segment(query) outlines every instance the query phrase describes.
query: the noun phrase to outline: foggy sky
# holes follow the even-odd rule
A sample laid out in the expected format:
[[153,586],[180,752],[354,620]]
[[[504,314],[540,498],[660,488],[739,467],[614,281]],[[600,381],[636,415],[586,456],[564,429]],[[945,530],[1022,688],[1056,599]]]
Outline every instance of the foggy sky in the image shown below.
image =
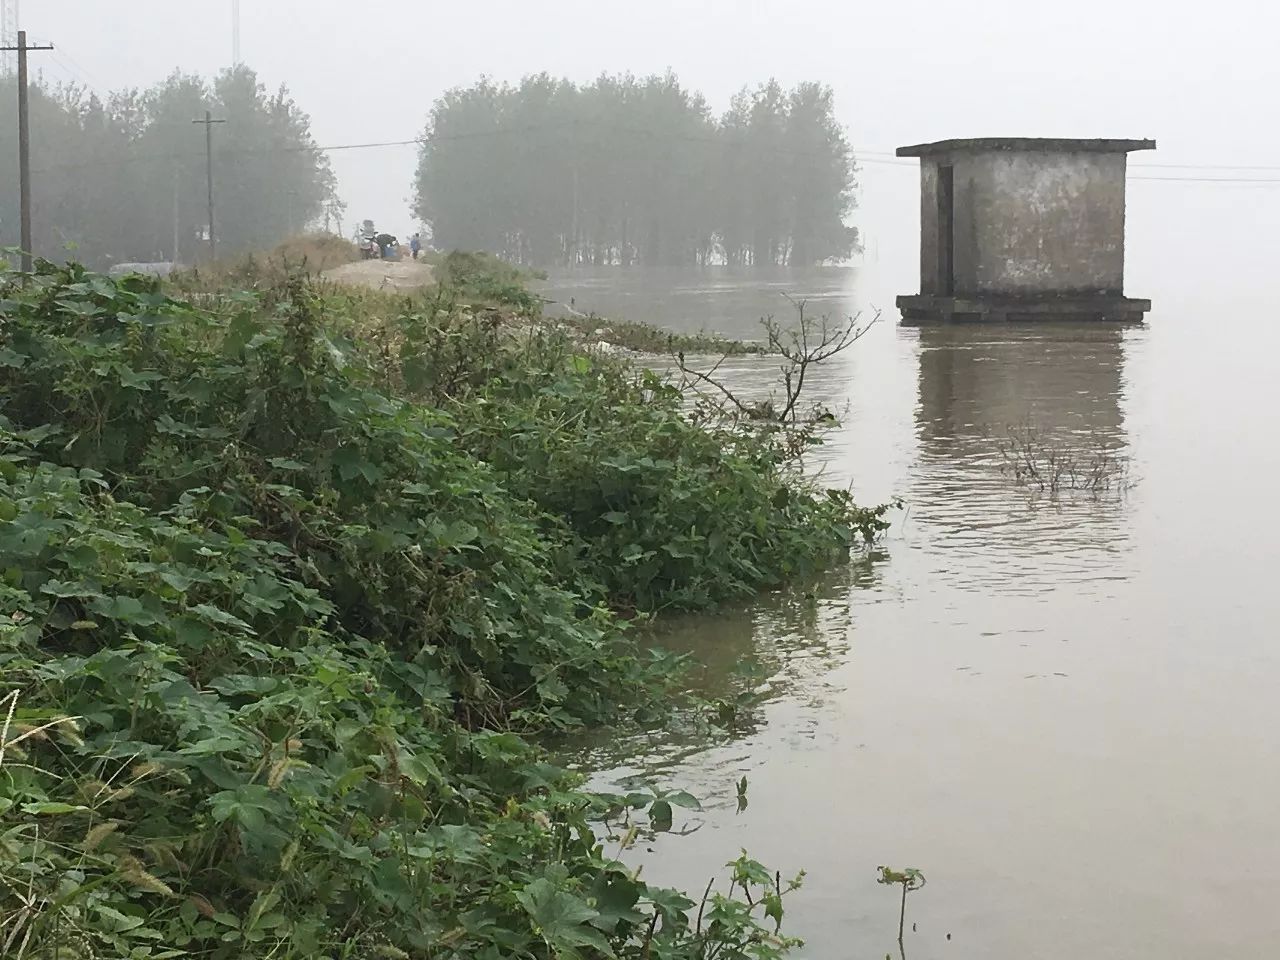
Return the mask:
[[[320,145],[408,139],[421,133],[431,103],[443,90],[487,75],[502,81],[543,70],[586,83],[602,72],[676,72],[686,86],[704,92],[718,113],[736,89],[775,75],[786,87],[805,79],[830,83],[861,164],[859,205],[853,220],[864,231],[869,257],[908,283],[913,275],[918,215],[916,167],[882,157],[904,143],[965,136],[1153,137],[1160,150],[1131,157],[1132,164],[1272,164],[1276,170],[1134,168],[1136,176],[1280,178],[1280,129],[1271,118],[1280,81],[1280,61],[1273,55],[1280,9],[1261,0],[1192,4],[1127,0],[989,0],[874,3],[831,0],[649,0],[625,5],[583,0],[494,0],[473,4],[418,0],[242,0],[242,57],[271,89],[283,81],[311,118]],[[56,43],[54,54],[32,54],[32,64],[51,80],[75,80],[100,91],[153,84],[176,68],[211,75],[231,62],[230,0],[22,0],[22,24],[34,40]],[[1169,270],[1270,268],[1277,262],[1280,184],[1235,184],[1131,181],[1129,211],[1129,289],[1138,296],[1143,276]],[[413,146],[332,153],[350,225],[366,216],[402,236],[410,232],[409,195],[416,154]]]

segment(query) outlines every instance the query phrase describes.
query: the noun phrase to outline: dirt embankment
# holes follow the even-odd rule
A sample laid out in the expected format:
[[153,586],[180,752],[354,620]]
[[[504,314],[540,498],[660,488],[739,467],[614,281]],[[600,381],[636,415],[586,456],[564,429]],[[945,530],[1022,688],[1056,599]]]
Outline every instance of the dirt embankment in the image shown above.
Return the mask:
[[346,285],[365,287],[369,289],[395,291],[419,289],[429,285],[433,279],[432,267],[425,262],[406,259],[398,261],[378,260],[361,260],[343,264],[323,272],[320,276],[326,280]]

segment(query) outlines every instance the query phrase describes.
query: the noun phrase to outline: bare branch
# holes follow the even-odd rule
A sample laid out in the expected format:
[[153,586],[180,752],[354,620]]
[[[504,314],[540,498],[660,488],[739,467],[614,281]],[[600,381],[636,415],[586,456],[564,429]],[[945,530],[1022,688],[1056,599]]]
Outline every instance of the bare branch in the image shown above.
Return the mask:
[[786,327],[772,315],[760,319],[766,339],[766,353],[780,357],[779,379],[782,395],[775,391],[762,401],[748,402],[737,395],[716,375],[729,354],[722,355],[709,370],[699,370],[689,365],[681,351],[673,357],[682,375],[681,387],[691,388],[711,406],[709,410],[700,406],[694,416],[738,422],[744,421],[784,428],[778,433],[781,456],[787,460],[797,459],[815,440],[816,432],[836,419],[829,411],[817,405],[803,413],[801,404],[811,368],[835,356],[861,339],[882,318],[879,308],[868,321],[856,314],[835,325],[826,314],[815,319],[810,315],[806,300],[783,294],[796,311],[796,323]]
[[713,377],[728,355],[724,355],[718,360],[709,372],[699,371],[687,365],[683,352],[678,352],[674,357],[678,367],[687,380],[691,379],[695,383],[704,383],[717,390],[741,415],[749,418],[753,417],[753,408],[749,405],[744,403],[737,397],[721,382]]

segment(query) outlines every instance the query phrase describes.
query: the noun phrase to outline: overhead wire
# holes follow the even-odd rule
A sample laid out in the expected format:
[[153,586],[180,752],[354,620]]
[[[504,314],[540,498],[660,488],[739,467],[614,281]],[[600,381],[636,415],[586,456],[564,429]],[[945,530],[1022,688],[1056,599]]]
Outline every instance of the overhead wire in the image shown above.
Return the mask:
[[50,54],[55,61],[93,92],[102,97],[102,87],[88,70],[83,67],[70,53],[63,44],[58,44]]
[[[617,130],[655,138],[733,146],[736,142],[709,135],[670,134],[610,121],[566,121],[560,122],[403,139],[272,148],[223,148],[218,152],[220,157],[251,157],[298,153],[330,153],[360,150],[432,145],[496,137],[505,137],[588,126],[602,126]],[[1274,185],[1280,184],[1280,177],[1225,176],[1209,175],[1211,171],[1280,171],[1280,165],[1203,164],[1173,163],[1130,163],[1129,170],[1157,169],[1206,171],[1205,175],[1169,175],[1129,173],[1127,179],[1139,181]],[[176,152],[44,165],[38,172],[122,165],[138,162],[200,158],[203,154],[193,149],[190,153]],[[852,148],[854,163],[917,168],[917,162],[911,158],[900,158],[890,151]],[[824,152],[774,145],[770,152],[798,156],[825,156]],[[739,141],[745,147],[748,141]]]

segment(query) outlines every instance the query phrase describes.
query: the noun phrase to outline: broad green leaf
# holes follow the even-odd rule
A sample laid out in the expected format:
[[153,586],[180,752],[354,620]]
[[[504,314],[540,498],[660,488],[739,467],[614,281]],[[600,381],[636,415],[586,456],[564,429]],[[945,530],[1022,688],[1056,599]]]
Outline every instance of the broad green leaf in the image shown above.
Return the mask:
[[672,805],[694,810],[702,810],[701,804],[697,798],[691,794],[683,790],[678,790],[664,793],[662,797]]
[[516,894],[516,898],[532,919],[539,934],[554,947],[590,946],[610,957],[615,954],[599,931],[585,925],[599,916],[599,912],[590,906],[581,898],[565,891],[556,889],[546,878],[538,878]]
[[375,768],[371,765],[363,765],[347,771],[334,783],[334,793],[341,797],[357,784],[364,780],[371,773],[375,772]]
[[645,889],[643,899],[651,903],[659,909],[664,915],[680,919],[684,918],[689,910],[695,906],[695,902],[679,891],[668,888],[659,888],[650,886]]
[[103,617],[134,625],[153,625],[160,622],[160,618],[149,610],[137,598],[126,596],[116,596],[112,597],[97,597],[88,605],[90,610]]
[[114,933],[123,933],[142,926],[147,920],[144,916],[127,916],[114,908],[105,904],[99,903],[94,906],[94,911],[103,921],[108,930]]
[[643,885],[626,874],[603,875],[593,890],[593,898],[599,915],[590,921],[592,925],[605,932],[611,934],[616,930],[619,923],[624,922],[633,924],[643,922],[644,917],[635,907],[639,900]]
[[15,368],[20,368],[26,363],[29,358],[25,355],[17,353],[8,348],[0,348],[0,366]]
[[783,920],[783,905],[781,897],[774,893],[769,893],[764,898],[764,914],[775,922],[775,932],[779,931]]
[[650,823],[654,830],[665,831],[670,829],[673,822],[673,813],[671,804],[666,800],[659,799],[654,801],[649,807]]
[[191,612],[198,615],[208,622],[231,627],[251,634],[253,628],[246,622],[235,616],[209,604],[200,604],[191,608]]

